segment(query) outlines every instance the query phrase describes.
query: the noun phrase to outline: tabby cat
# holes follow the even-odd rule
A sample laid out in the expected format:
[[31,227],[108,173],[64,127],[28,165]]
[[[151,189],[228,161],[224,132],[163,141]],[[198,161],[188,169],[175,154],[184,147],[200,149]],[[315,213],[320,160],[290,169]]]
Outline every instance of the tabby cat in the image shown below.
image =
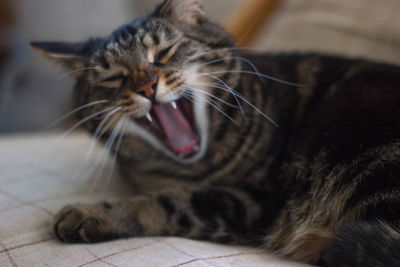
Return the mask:
[[121,27],[107,37],[76,43],[33,42],[32,47],[72,71],[77,81],[74,96],[77,114],[85,128],[116,154],[120,172],[130,179],[139,193],[127,199],[110,200],[94,205],[79,204],[67,206],[55,217],[54,230],[59,239],[66,242],[98,242],[117,238],[147,236],[178,236],[226,243],[256,245],[291,259],[324,266],[400,266],[400,67],[359,60],[316,54],[239,54],[232,39],[225,30],[205,18],[200,0],[166,0],[149,15]]

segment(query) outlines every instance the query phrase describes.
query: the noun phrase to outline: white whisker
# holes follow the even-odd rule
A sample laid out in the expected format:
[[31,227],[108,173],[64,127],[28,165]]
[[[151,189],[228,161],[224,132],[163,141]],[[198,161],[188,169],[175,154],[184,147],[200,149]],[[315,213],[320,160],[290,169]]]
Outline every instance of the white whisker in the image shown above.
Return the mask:
[[[211,100],[213,99],[208,99],[200,94],[202,93],[200,92],[197,93],[196,91],[192,90],[194,88],[186,87],[187,88],[186,90],[185,93],[188,95],[199,97],[197,98],[200,99],[205,102],[209,104],[213,104],[217,106],[218,108],[223,109],[221,105],[220,105],[215,101]],[[188,91],[187,89],[188,89],[191,91]]]
[[[191,87],[193,86],[187,87],[186,86],[183,88],[186,88],[199,92],[206,94],[206,95],[211,97],[212,98],[216,99],[216,100],[221,102],[229,106],[230,107],[235,108],[239,108],[239,106],[235,105],[232,104],[212,94],[203,90],[197,88]],[[187,84],[191,85],[193,84],[189,83]]]
[[[99,181],[100,177],[104,170],[105,166],[107,162],[107,156],[111,150],[113,144],[119,133],[124,122],[124,119],[120,119],[116,126],[113,130],[102,150],[102,151],[96,160],[93,166],[87,171],[85,176],[83,177],[89,177],[95,172],[97,173],[91,186],[88,192],[93,192],[93,191],[96,187]],[[102,166],[99,169],[95,169],[100,165]],[[99,163],[102,162],[101,164]]]
[[59,80],[65,77],[75,73],[81,72],[87,70],[96,70],[99,68],[97,67],[87,67],[83,68],[72,71],[64,73],[57,77],[56,80]]
[[237,102],[242,114],[243,118],[246,119],[246,117],[242,106],[240,102],[237,98],[238,97],[234,94],[234,90],[221,79],[211,74],[204,73],[200,75],[203,76],[207,76],[212,78],[218,81],[223,85],[229,90],[231,91],[231,93],[235,99],[236,103]]
[[307,85],[294,83],[289,82],[264,74],[254,72],[250,71],[240,70],[227,70],[225,71],[220,71],[209,73],[214,75],[218,74],[233,73],[248,74],[253,75],[257,75],[270,80],[286,85],[290,86],[299,87],[304,87]]
[[[235,95],[245,102],[248,105],[258,112],[261,115],[271,122],[274,126],[279,127],[279,125],[273,120],[263,112],[259,109],[242,95],[236,91],[229,87],[229,88],[218,86],[211,86],[209,87],[213,87],[217,89],[220,89]],[[204,75],[208,76],[212,76],[214,75],[205,74]]]
[[193,100],[189,97],[192,97],[198,100],[203,101],[207,103],[211,106],[213,107],[230,120],[234,123],[239,126],[240,124],[235,120],[223,111],[221,107],[219,105],[215,104],[208,100],[190,91],[186,91],[183,96],[186,99],[190,101],[192,101]]
[[96,144],[98,141],[112,124],[118,117],[113,118],[102,130],[102,128],[109,118],[121,109],[121,107],[119,107],[115,109],[108,113],[98,126],[94,134],[93,134],[90,146],[82,161],[81,159],[80,165],[77,169],[74,176],[73,176],[72,180],[76,180],[81,172],[83,165],[87,163],[89,159],[92,154]]
[[47,126],[42,130],[40,131],[44,131],[49,129],[53,127],[64,120],[76,113],[82,110],[95,105],[105,103],[109,101],[105,100],[99,100],[81,106],[69,112],[58,119],[54,121]]
[[73,131],[80,126],[91,119],[101,114],[109,111],[115,107],[109,107],[104,110],[100,111],[86,117],[80,121],[75,124],[66,131],[65,132],[63,135],[56,140],[55,144],[52,145],[49,150],[45,153],[46,155],[52,151],[59,143]]
[[103,191],[107,188],[110,182],[112,175],[114,171],[117,158],[121,145],[122,141],[126,131],[126,119],[124,119],[122,129],[120,132],[120,134],[117,141],[116,148],[113,155],[110,168],[109,169],[108,173],[104,186]]
[[200,66],[197,67],[199,68],[216,63],[224,61],[227,59],[237,59],[245,62],[251,66],[256,73],[257,73],[260,80],[262,83],[262,77],[256,66],[249,60],[245,58],[238,56],[229,56],[227,57],[221,58],[210,61],[200,65]]
[[197,54],[195,56],[191,57],[184,62],[185,63],[199,58],[200,57],[211,54],[216,53],[222,52],[237,51],[245,51],[245,50],[268,53],[272,52],[265,49],[254,47],[231,47],[229,48],[223,48],[209,51]]
[[[198,59],[199,57],[215,53],[224,52],[234,51],[243,50],[253,50],[259,52],[271,52],[264,49],[257,48],[253,47],[244,47],[236,48],[238,47],[233,47],[231,48],[226,48],[209,51],[195,55],[195,56],[191,57],[184,62],[185,63]],[[304,87],[308,85],[294,83],[286,81],[264,74],[259,73],[257,70],[255,70],[258,76],[261,77],[268,79],[290,86],[300,87]],[[255,67],[253,63],[247,59],[246,59],[242,57],[238,57],[250,64],[253,68]],[[214,60],[218,60],[220,59],[216,59]],[[214,73],[212,74],[216,74],[218,73]]]
[[191,83],[187,83],[191,85],[204,86],[213,88],[217,88],[222,89],[222,88],[226,89],[226,87],[219,84],[214,83],[200,82],[189,82]]

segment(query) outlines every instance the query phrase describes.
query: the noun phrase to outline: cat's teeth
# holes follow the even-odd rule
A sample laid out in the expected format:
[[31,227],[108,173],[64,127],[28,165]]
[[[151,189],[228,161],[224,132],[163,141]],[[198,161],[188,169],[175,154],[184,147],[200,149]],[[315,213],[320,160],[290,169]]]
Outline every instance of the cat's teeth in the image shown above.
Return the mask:
[[194,147],[194,151],[197,152],[201,149],[200,148],[198,145]]
[[152,118],[149,112],[148,114],[147,112],[146,117],[149,122],[152,122]]
[[174,101],[172,102],[171,103],[172,107],[176,110],[177,109],[177,105],[175,101]]

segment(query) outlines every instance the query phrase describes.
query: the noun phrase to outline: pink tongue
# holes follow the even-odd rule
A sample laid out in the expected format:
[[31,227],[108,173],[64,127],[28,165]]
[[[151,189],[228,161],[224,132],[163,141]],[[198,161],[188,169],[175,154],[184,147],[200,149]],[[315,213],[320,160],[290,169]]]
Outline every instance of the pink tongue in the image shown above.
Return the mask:
[[175,109],[169,104],[163,104],[165,105],[154,106],[153,109],[165,133],[170,144],[176,153],[187,154],[191,152],[197,143],[197,139],[196,135],[191,127],[189,123],[179,109]]

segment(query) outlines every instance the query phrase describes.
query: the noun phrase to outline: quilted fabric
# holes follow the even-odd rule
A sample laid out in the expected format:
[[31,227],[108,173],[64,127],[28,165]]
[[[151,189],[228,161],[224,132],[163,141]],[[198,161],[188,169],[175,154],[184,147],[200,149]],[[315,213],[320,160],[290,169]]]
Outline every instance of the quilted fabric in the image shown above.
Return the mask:
[[[227,246],[178,238],[157,237],[153,238],[134,238],[92,245],[76,244],[78,245],[63,244],[56,239],[51,230],[51,221],[58,210],[68,203],[85,202],[96,202],[108,197],[116,197],[132,193],[123,181],[114,175],[108,183],[106,177],[98,177],[94,174],[89,179],[75,178],[77,173],[83,174],[92,166],[98,164],[97,159],[102,150],[97,147],[92,156],[84,160],[87,151],[91,144],[91,139],[84,133],[76,133],[60,142],[60,134],[47,135],[0,137],[0,266],[131,266],[288,266],[304,266],[275,258],[260,250],[251,248]],[[111,166],[111,160],[105,157],[105,174]]]

